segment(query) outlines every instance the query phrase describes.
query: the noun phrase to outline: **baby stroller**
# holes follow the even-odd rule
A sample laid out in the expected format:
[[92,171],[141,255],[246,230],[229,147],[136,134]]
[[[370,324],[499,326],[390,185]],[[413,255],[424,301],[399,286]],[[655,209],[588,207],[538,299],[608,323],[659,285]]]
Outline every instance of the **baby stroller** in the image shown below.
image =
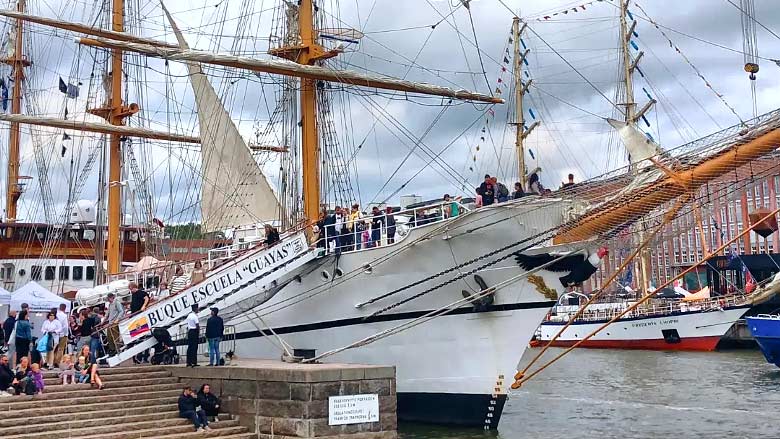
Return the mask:
[[154,353],[150,360],[152,365],[164,365],[179,364],[180,358],[172,342],[170,334],[167,329],[159,328],[154,328],[151,332],[157,343],[154,347]]

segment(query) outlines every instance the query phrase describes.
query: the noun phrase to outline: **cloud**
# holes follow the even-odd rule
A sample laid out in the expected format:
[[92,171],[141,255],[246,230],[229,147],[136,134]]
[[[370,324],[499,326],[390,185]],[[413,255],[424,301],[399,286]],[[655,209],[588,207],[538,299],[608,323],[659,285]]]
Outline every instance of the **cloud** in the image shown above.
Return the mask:
[[[487,114],[487,105],[455,103],[445,109],[446,100],[332,85],[326,89],[333,121],[331,142],[324,145],[358,171],[349,178],[362,204],[389,197],[392,204],[407,192],[433,198],[446,192],[469,194],[487,172],[509,183],[517,179],[513,126],[513,102],[494,108],[495,116]],[[523,41],[531,50],[526,68],[535,82],[524,102],[526,126],[533,122],[529,109],[542,124],[524,142],[536,157],[525,156],[528,166],[542,166],[542,183],[556,188],[570,171],[578,180],[602,174],[625,163],[625,152],[603,119],[621,115],[617,8],[611,1],[596,2],[584,11],[541,21],[534,18],[573,6],[570,1],[522,1],[522,16],[531,17]],[[678,53],[637,7],[630,7],[638,22],[633,40],[644,54],[633,90],[637,108],[647,103],[646,93],[659,101],[640,126],[668,148],[740,122],[712,91],[719,91],[744,121],[753,116],[750,82],[744,72],[739,11],[726,3],[717,7],[704,0],[684,2],[665,0],[639,3],[682,52]],[[471,1],[469,11],[448,0],[398,0],[343,4],[340,12],[323,3],[319,24],[324,27],[353,27],[365,33],[359,45],[346,45],[346,52],[327,63],[331,66],[492,93],[499,87],[507,99],[511,90],[496,82],[512,83],[510,72],[501,72],[509,42],[512,14],[496,0]],[[85,117],[85,109],[102,104],[107,52],[73,45],[70,33],[32,26],[34,66],[29,76],[31,111],[62,116],[66,104],[72,117]],[[261,57],[283,32],[284,12],[280,2],[191,1],[167,3],[192,48]],[[146,185],[154,204],[154,214],[168,222],[198,220],[200,161],[196,147],[158,142],[132,142],[139,170],[126,174],[136,188]],[[162,130],[197,134],[195,103],[183,64],[127,55],[130,101],[142,104],[142,112],[128,121]],[[244,137],[251,140],[273,120],[269,143],[284,142],[282,126],[295,127],[298,118],[295,102],[279,108],[281,78],[210,66],[206,71]],[[24,135],[22,174],[34,176],[22,201],[24,220],[42,220],[42,204],[37,175],[41,155],[47,160],[54,201],[60,210],[77,180],[86,180],[80,198],[97,198],[99,161],[85,178],[80,174],[90,151],[100,146],[98,139],[75,137],[66,157],[61,157],[58,130],[38,130],[42,135],[37,163],[31,136]],[[775,82],[778,66],[763,59],[756,84],[758,114],[777,108],[780,87]],[[175,41],[158,6],[143,9],[143,19],[128,19],[128,27],[135,33]],[[32,13],[87,23],[101,23],[96,11],[52,10],[44,6]],[[780,10],[769,0],[756,1],[757,18],[770,29],[780,30]],[[758,27],[759,55],[780,59],[780,40]],[[68,100],[56,91],[56,81],[59,76],[83,82],[80,100]],[[266,154],[260,163],[271,181],[278,185],[279,155]],[[712,88],[708,88],[690,64],[702,73]],[[143,206],[148,201],[137,199],[134,206]],[[521,3],[505,1],[511,8]]]

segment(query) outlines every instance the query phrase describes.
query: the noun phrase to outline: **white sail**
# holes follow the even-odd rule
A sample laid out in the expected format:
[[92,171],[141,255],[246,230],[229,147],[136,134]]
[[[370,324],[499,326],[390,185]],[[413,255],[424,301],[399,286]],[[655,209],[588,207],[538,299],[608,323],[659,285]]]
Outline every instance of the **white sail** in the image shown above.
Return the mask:
[[638,168],[650,165],[649,161],[642,163],[644,161],[657,156],[662,153],[661,147],[650,139],[633,125],[625,122],[612,119],[607,119],[608,123],[617,130],[620,137],[629,154],[630,161],[632,165],[637,165]]
[[[273,221],[279,217],[280,204],[266,178],[253,158],[249,149],[199,64],[194,62],[187,62],[190,78],[196,101],[201,140],[202,171],[203,175],[202,184],[201,205],[202,221],[205,231],[217,231],[238,226],[265,221]],[[188,44],[165,7],[163,7],[181,48],[188,49]]]

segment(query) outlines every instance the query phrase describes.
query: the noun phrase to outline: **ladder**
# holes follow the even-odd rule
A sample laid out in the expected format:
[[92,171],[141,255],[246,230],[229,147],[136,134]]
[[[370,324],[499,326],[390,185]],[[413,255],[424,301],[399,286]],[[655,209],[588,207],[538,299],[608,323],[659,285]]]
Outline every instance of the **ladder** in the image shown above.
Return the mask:
[[[153,328],[165,328],[173,335],[189,314],[194,303],[199,306],[198,319],[205,320],[210,314],[210,308],[215,306],[226,311],[225,315],[232,315],[255,307],[268,300],[285,285],[307,270],[305,266],[319,255],[319,249],[309,247],[305,234],[301,232],[285,238],[271,247],[259,247],[212,271],[205,280],[175,295],[156,302],[143,311],[135,314],[119,322],[119,347],[117,353],[107,358],[108,365],[114,367],[157,344],[152,334]],[[112,327],[103,329],[107,338],[111,336]]]

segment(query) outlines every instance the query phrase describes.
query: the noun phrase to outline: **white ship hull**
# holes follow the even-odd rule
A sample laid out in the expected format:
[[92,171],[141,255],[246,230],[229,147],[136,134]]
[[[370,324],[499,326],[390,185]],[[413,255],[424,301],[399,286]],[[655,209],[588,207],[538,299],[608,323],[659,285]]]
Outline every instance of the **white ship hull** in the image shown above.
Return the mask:
[[[714,350],[719,340],[738,319],[748,310],[750,306],[737,306],[718,310],[677,312],[669,314],[621,319],[613,323],[596,335],[579,345],[580,347],[595,348],[710,351]],[[560,347],[569,347],[603,325],[607,320],[602,321],[578,321],[569,326],[552,345]],[[533,345],[546,345],[566,323],[545,321],[539,327],[538,336]]]
[[[316,350],[317,354],[348,345],[361,339],[412,320],[463,298],[463,290],[473,293],[480,290],[472,274],[369,319],[364,319],[374,312],[496,259],[501,261],[477,273],[491,287],[523,273],[510,254],[531,243],[516,246],[358,309],[356,305],[548,229],[563,222],[569,203],[549,199],[520,203],[508,203],[471,212],[449,221],[430,224],[412,229],[400,242],[393,245],[341,254],[337,266],[345,274],[333,278],[337,260],[333,255],[310,262],[300,281],[288,284],[269,301],[253,310],[293,348]],[[526,347],[539,322],[554,303],[523,278],[497,288],[493,305],[479,311],[468,304],[450,313],[370,344],[338,353],[325,361],[353,362],[396,366],[399,419],[496,428],[508,386]],[[238,357],[279,358],[280,352],[272,338],[261,339],[263,326],[250,313],[235,318],[227,324],[236,325]],[[556,280],[555,274],[541,274],[549,286]]]

